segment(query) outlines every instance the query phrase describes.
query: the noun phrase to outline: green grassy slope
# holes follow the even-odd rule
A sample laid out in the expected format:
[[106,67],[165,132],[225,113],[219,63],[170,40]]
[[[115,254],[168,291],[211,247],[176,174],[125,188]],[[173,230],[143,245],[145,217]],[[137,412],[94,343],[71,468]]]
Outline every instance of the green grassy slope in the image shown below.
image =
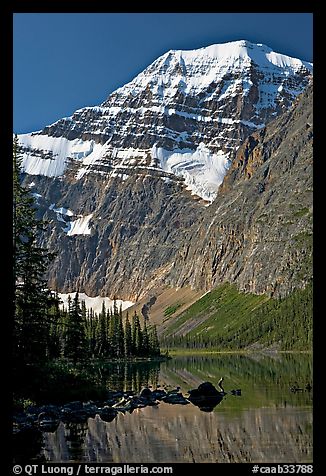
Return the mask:
[[223,284],[204,296],[176,318],[170,317],[170,325],[161,337],[162,344],[170,347],[197,348],[213,348],[217,350],[254,349],[272,347],[279,350],[311,350],[312,342],[312,285],[307,286],[304,290],[297,290],[285,298],[281,299],[273,299],[266,296],[239,292],[234,285]]

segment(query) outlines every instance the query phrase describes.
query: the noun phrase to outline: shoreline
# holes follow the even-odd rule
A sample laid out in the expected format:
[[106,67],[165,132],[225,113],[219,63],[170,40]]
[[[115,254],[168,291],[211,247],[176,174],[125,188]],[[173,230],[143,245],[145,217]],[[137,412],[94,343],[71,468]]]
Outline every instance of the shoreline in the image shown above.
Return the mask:
[[245,350],[233,350],[227,351],[229,350],[220,351],[216,350],[192,349],[169,349],[169,354],[171,357],[181,355],[196,355],[219,354],[242,354],[246,355],[257,354],[263,354],[267,355],[272,354],[313,354],[313,350],[271,350],[267,349]]

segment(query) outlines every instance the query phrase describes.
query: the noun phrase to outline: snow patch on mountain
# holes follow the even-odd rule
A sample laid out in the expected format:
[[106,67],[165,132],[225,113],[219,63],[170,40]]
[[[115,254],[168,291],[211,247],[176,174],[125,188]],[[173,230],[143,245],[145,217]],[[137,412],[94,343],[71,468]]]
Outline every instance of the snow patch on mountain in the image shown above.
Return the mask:
[[61,215],[72,216],[75,214],[70,210],[66,208],[62,207],[58,208],[55,208],[55,203],[52,203],[49,208],[49,209],[54,211],[56,213]]
[[89,223],[93,215],[94,214],[90,214],[85,216],[79,215],[76,220],[70,220],[70,218],[75,216],[74,212],[67,208],[63,207],[56,208],[55,203],[51,203],[48,210],[55,212],[58,221],[64,223],[65,227],[62,227],[62,229],[68,236],[79,235],[87,235],[91,234],[91,228]]
[[37,200],[42,197],[42,195],[38,193],[32,193],[31,195]]
[[91,154],[94,148],[94,141],[83,141],[82,139],[68,140],[62,137],[54,137],[42,134],[20,134],[19,141],[22,148],[22,168],[24,172],[33,175],[43,175],[49,177],[62,176],[66,168],[68,158],[80,160]]
[[222,151],[213,154],[204,143],[200,143],[195,151],[187,149],[175,149],[171,151],[165,149],[154,145],[152,149],[152,157],[159,161],[162,170],[184,178],[186,184],[193,194],[198,195],[208,201],[213,201],[216,195],[218,187],[222,182],[225,175],[229,167],[228,154]]
[[[146,150],[130,148],[126,149],[121,149],[112,147],[108,144],[101,145],[96,143],[92,153],[87,156],[83,159],[82,164],[76,175],[76,180],[80,179],[91,170],[94,165],[108,165],[107,158],[109,157],[111,162],[110,166],[113,170],[109,175],[116,176],[114,169],[128,168],[132,165],[139,165],[142,158],[146,163],[146,158],[150,155],[150,151]],[[112,161],[116,161],[118,159],[120,163],[114,165]]]
[[66,223],[67,226],[63,229],[67,234],[68,236],[77,235],[87,235],[91,234],[91,229],[89,225],[89,223],[91,219],[93,214],[89,214],[89,215],[83,217],[83,216],[80,217],[76,220],[69,222]]
[[[107,310],[113,308],[114,301],[107,297],[100,296],[90,297],[84,293],[79,293],[79,298],[80,302],[84,300],[87,308],[92,308],[96,313],[100,313],[102,309],[103,301]],[[76,292],[70,293],[57,293],[62,302],[61,307],[67,308],[68,304],[68,295],[72,300],[75,296]],[[122,305],[122,311],[132,306],[134,303],[130,301],[125,301],[117,299],[116,302],[119,310]]]

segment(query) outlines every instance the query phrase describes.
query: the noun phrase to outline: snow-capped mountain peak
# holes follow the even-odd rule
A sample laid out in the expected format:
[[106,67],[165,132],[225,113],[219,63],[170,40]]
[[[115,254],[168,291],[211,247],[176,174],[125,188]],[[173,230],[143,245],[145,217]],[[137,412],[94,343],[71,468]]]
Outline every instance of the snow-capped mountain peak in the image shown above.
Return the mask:
[[128,84],[116,90],[122,94],[126,91],[133,94],[137,93],[139,88],[149,86],[153,93],[157,93],[160,86],[165,86],[162,97],[166,98],[172,89],[180,87],[187,94],[196,93],[204,89],[214,81],[219,81],[228,73],[233,73],[249,67],[253,64],[257,65],[267,74],[276,74],[281,72],[284,76],[297,73],[302,68],[312,72],[312,63],[307,62],[275,52],[266,45],[252,43],[246,40],[241,40],[220,44],[216,44],[195,50],[170,50],[155,61]]
[[47,127],[41,132],[19,136],[24,149],[24,166],[27,173],[32,175],[61,176],[74,163],[76,180],[80,180],[89,173],[96,173],[108,177],[120,178],[139,173],[161,173],[162,177],[181,177],[192,192],[211,202],[242,140],[255,130],[264,127],[267,122],[291,106],[295,98],[305,89],[312,75],[313,64],[272,51],[268,46],[252,43],[246,40],[239,40],[189,51],[171,50],[158,58],[130,82],[113,92],[101,105],[79,109],[70,117],[62,119]]

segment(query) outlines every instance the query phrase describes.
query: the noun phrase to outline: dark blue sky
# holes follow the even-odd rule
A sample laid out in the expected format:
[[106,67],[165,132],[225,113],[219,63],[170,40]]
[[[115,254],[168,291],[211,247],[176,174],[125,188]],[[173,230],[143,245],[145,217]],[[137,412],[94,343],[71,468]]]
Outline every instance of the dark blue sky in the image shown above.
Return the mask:
[[171,49],[195,49],[212,44],[241,39],[268,45],[275,51],[312,62],[313,35],[312,14],[308,13],[115,13],[61,13],[14,14],[14,132],[20,133],[38,130],[62,117],[71,115],[77,108],[99,104],[113,91],[132,79],[159,56]]

